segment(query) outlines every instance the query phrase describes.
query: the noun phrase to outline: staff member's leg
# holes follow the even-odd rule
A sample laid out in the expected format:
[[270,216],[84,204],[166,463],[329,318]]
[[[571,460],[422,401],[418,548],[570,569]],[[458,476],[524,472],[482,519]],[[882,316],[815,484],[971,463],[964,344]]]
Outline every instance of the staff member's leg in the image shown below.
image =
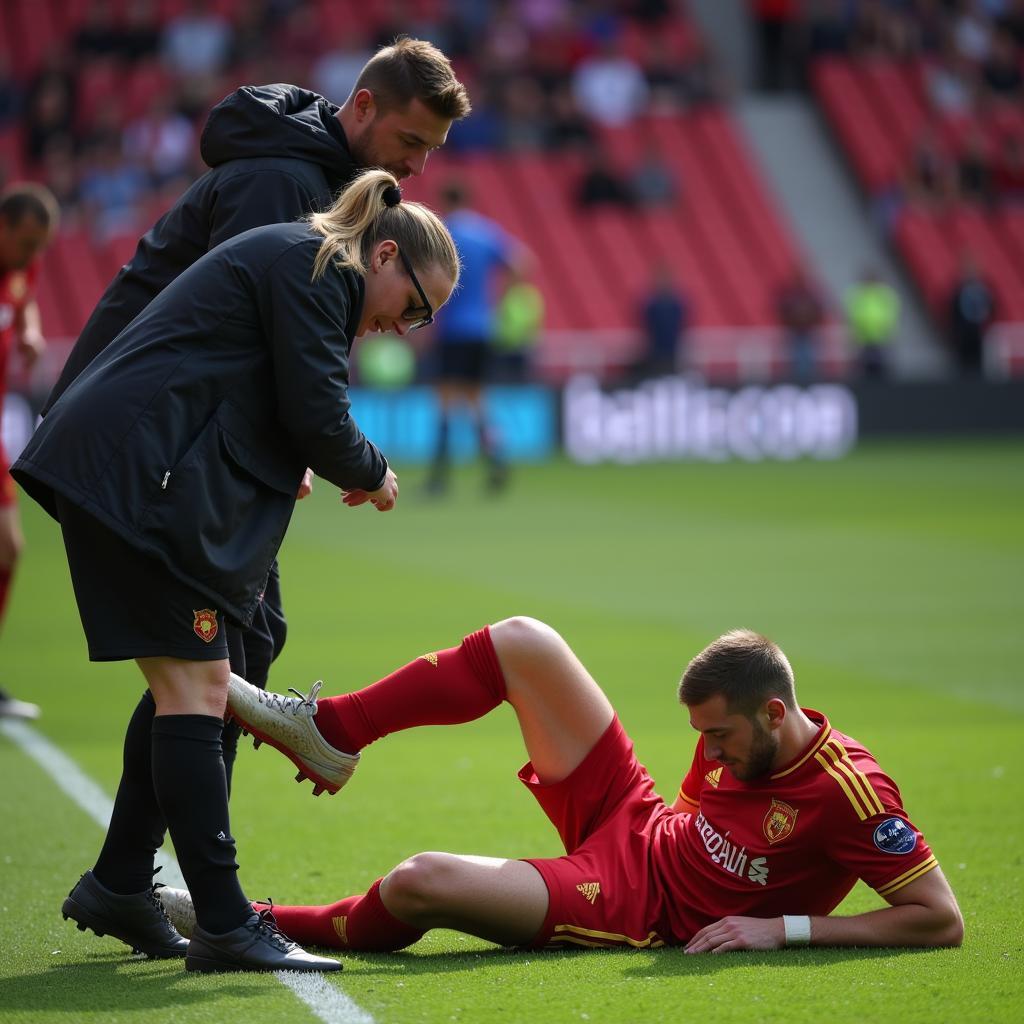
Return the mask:
[[[150,688],[134,712],[125,738],[123,772],[104,845],[94,870],[86,872],[64,902],[63,914],[101,934],[109,934],[153,956],[187,956],[187,967],[200,970],[259,969],[338,969],[337,962],[313,958],[283,940],[252,909],[238,884],[234,842],[230,833],[221,740],[229,667],[221,614],[159,563],[138,553],[103,525],[64,500],[57,501],[76,597],[92,661],[136,659]],[[169,925],[153,889],[154,856],[167,822],[182,870],[194,898],[199,925],[190,946]]]

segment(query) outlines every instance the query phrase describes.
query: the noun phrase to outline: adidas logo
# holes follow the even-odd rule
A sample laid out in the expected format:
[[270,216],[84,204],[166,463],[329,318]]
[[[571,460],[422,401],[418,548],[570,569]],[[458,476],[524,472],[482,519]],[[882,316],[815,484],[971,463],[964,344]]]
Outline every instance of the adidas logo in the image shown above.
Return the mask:
[[597,897],[600,893],[600,882],[588,882],[586,883],[577,884],[576,888],[591,904],[595,903]]
[[217,835],[217,839],[224,841],[228,838],[225,832],[222,829]]
[[723,770],[722,765],[716,769],[709,771],[705,776],[705,782],[716,788],[719,786],[720,781]]
[[426,654],[420,655],[418,660],[425,660],[434,667],[437,667],[438,663],[438,657],[436,653],[432,652]]

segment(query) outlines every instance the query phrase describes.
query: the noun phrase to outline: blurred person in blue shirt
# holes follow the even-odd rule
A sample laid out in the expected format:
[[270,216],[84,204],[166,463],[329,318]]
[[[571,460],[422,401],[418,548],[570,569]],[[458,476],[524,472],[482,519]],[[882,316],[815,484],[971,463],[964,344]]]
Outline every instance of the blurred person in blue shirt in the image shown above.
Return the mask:
[[501,453],[499,437],[486,419],[482,394],[496,332],[496,309],[507,281],[521,277],[529,259],[525,247],[496,223],[469,207],[466,187],[459,181],[450,181],[441,192],[444,218],[457,247],[463,264],[459,288],[454,292],[437,324],[435,384],[440,409],[435,453],[427,485],[428,494],[442,494],[447,488],[450,465],[449,438],[452,412],[461,405],[467,407],[475,422],[481,451],[488,465],[486,484],[489,491],[499,491],[507,481],[507,466]]

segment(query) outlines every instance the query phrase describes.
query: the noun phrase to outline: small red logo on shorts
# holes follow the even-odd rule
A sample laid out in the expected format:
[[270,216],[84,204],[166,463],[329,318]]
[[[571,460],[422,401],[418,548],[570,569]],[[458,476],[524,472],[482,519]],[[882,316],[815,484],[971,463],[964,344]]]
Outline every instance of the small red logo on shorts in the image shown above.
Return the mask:
[[197,636],[205,642],[210,643],[217,635],[218,631],[217,614],[216,610],[206,609],[194,610],[194,616],[193,629]]
[[763,822],[763,831],[770,844],[775,844],[785,839],[793,832],[798,812],[794,807],[776,798],[772,798],[771,804]]

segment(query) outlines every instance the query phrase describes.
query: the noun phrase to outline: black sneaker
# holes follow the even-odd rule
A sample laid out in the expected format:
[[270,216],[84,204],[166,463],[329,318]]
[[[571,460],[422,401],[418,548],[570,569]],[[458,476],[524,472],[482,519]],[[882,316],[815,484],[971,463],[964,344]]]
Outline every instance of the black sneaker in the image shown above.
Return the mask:
[[152,958],[169,958],[186,956],[189,942],[179,934],[171,924],[155,892],[156,886],[142,892],[128,895],[115,894],[102,885],[90,870],[83,874],[64,902],[62,908],[63,919],[73,919],[82,932],[88,927],[98,936],[110,935]]
[[312,955],[290,940],[280,931],[271,910],[267,909],[253,914],[242,926],[223,934],[211,934],[197,924],[189,944],[185,964],[186,970],[205,972],[290,970],[308,972],[342,970],[342,964],[334,959]]

